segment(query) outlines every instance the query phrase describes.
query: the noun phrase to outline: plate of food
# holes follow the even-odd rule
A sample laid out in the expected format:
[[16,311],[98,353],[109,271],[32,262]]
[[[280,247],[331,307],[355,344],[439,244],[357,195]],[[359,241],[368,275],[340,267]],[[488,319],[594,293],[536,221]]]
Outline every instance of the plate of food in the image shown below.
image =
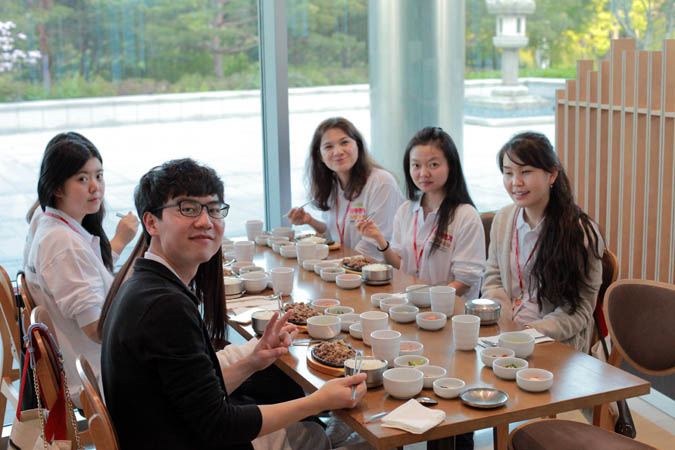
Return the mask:
[[321,314],[308,304],[302,303],[289,303],[283,306],[283,311],[286,312],[293,308],[293,313],[287,321],[296,325],[305,326],[307,325],[307,319],[310,317],[321,315]]
[[327,366],[337,368],[344,368],[344,361],[356,357],[356,352],[352,346],[340,339],[339,340],[324,342],[314,345],[311,349],[311,353],[316,361]]
[[347,257],[343,258],[342,262],[342,266],[346,269],[350,271],[361,273],[362,268],[367,265],[377,263],[377,261],[370,257],[362,255],[354,255],[356,256]]

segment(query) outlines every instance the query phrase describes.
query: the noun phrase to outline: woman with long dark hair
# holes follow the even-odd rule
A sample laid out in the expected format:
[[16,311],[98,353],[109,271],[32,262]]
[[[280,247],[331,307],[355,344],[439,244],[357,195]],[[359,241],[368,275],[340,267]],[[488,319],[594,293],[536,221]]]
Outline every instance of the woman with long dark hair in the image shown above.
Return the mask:
[[593,314],[597,295],[602,279],[602,253],[604,245],[596,224],[579,207],[575,202],[568,179],[549,140],[544,135],[534,132],[525,132],[512,137],[500,150],[497,159],[505,187],[514,203],[501,209],[494,219],[491,230],[491,238],[483,294],[487,297],[498,299],[503,303],[503,312],[510,313],[513,320],[522,327],[531,327],[552,338],[585,352],[588,348],[592,332]]
[[[63,354],[68,378],[75,399],[79,385],[74,364],[77,354],[84,354],[99,373],[100,343],[96,329],[103,301],[112,281],[113,249],[102,226],[104,214],[103,201],[105,188],[101,155],[92,142],[76,132],[60,133],[49,141],[43,157],[38,184],[39,212],[33,215],[31,229],[34,234],[29,236],[24,267],[28,284],[37,305],[43,306],[51,316]],[[117,254],[134,237],[139,221],[129,214],[120,223],[114,244]]]
[[356,226],[363,235],[376,241],[379,250],[389,264],[432,284],[447,283],[456,289],[456,293],[471,299],[478,297],[482,275],[485,267],[485,241],[482,223],[469,194],[456,147],[450,136],[439,127],[426,127],[416,133],[407,145],[403,161],[408,200],[398,208],[393,221],[393,237],[390,243],[373,220],[360,221]]
[[376,165],[368,153],[362,135],[351,122],[344,118],[338,117],[324,120],[315,131],[310,146],[307,173],[312,204],[322,212],[322,220],[315,219],[302,208],[292,208],[287,215],[293,225],[307,224],[320,233],[325,233],[337,242],[352,248],[361,253],[376,258],[381,258],[374,242],[363,238],[355,226],[358,219],[372,219],[389,239],[392,232],[391,213],[402,203],[402,197],[394,177],[388,172]]

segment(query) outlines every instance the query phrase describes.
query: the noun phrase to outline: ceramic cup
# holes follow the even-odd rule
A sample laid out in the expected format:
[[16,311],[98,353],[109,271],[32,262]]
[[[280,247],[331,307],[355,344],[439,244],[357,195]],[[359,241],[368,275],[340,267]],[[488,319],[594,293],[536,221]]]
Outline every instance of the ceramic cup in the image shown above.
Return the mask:
[[388,361],[388,367],[394,367],[394,359],[399,356],[401,336],[400,332],[393,330],[381,330],[383,329],[370,332],[370,340],[372,349],[372,353],[375,358]]
[[254,241],[257,236],[262,232],[263,228],[263,221],[259,220],[246,220],[245,225],[247,236],[248,241]]
[[298,264],[302,264],[305,260],[316,259],[320,259],[316,257],[316,244],[311,242],[299,242],[296,244],[297,258]]
[[452,317],[452,325],[453,341],[456,349],[461,350],[473,350],[477,343],[480,326],[480,317],[472,315],[461,314],[463,315],[456,315]]
[[274,294],[280,293],[283,295],[290,295],[293,287],[294,273],[294,268],[290,267],[274,267],[270,272]]
[[456,288],[449,286],[434,286],[429,289],[430,294],[431,310],[434,312],[442,312],[448,317],[452,316],[454,311]]
[[388,324],[388,314],[380,311],[366,311],[360,315],[361,322],[362,326],[363,340],[366,345],[370,346],[370,335],[373,331],[386,329]]
[[234,248],[235,258],[239,261],[253,261],[255,241],[238,241],[234,243]]

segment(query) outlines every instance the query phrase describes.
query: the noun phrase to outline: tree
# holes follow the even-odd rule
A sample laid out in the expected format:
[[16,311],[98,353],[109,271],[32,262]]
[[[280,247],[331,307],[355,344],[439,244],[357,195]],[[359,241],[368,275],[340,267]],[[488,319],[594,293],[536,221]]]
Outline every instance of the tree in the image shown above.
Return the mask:
[[653,49],[660,46],[661,40],[671,37],[675,34],[675,1],[671,0],[609,0],[611,11],[626,36],[637,40],[637,49]]
[[23,63],[36,64],[41,56],[40,52],[36,50],[27,50],[25,51],[17,46],[17,41],[26,41],[26,35],[21,32],[14,32],[16,25],[10,21],[4,22],[0,20],[0,73],[6,73],[10,72]]

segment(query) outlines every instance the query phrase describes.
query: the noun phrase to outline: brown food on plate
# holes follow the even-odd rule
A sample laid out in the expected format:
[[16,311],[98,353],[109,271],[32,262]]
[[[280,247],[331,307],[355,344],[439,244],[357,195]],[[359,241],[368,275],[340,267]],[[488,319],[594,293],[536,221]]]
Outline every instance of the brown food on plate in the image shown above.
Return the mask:
[[343,265],[351,269],[360,271],[363,266],[370,264],[377,263],[377,261],[370,257],[362,255],[358,255],[350,257],[345,257],[342,261]]
[[285,312],[293,309],[293,313],[287,321],[298,324],[306,324],[308,318],[311,317],[320,315],[320,313],[313,309],[310,305],[303,303],[290,303],[283,306],[283,309]]
[[223,276],[233,276],[234,274],[232,270],[228,268],[224,267],[223,270]]
[[345,360],[355,357],[356,352],[342,340],[338,340],[331,342],[325,342],[318,345],[313,349],[314,356],[332,364],[343,365]]

